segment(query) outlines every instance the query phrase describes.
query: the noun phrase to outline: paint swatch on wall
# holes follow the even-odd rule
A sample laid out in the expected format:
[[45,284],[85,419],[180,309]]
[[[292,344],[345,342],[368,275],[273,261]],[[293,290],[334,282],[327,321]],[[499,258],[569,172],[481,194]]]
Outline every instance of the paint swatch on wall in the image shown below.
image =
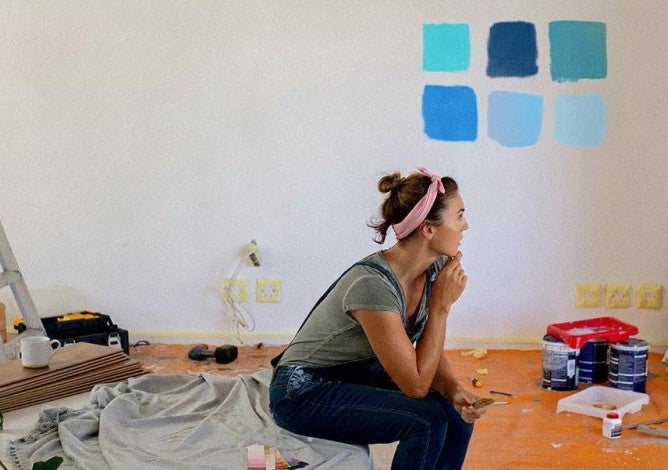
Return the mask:
[[607,63],[606,24],[599,22],[575,21],[554,21],[549,23],[550,56],[551,62],[550,67],[552,80],[560,82],[567,81],[577,81],[581,79],[603,79],[607,77]]
[[456,23],[444,23],[440,24],[423,24],[423,70],[434,72],[460,72],[468,69],[470,61],[470,44],[469,25]]
[[488,136],[503,145],[509,147],[524,147],[536,144],[540,136],[543,119],[543,97],[538,95],[517,92],[499,91],[494,91],[489,94],[488,109]]
[[487,76],[492,77],[524,77],[536,75],[538,71],[537,60],[538,55],[536,39],[536,32],[534,24],[526,22],[518,21],[514,22],[501,22],[491,25],[488,43],[488,55]]
[[476,95],[472,88],[465,86],[455,86],[425,85],[422,100],[422,113],[424,121],[424,129],[427,136],[432,139],[447,141],[474,141],[477,137],[477,130],[478,116]]
[[597,93],[580,95],[571,94],[558,96],[555,103],[555,137],[557,141],[568,145],[580,147],[594,147],[600,145],[604,139],[607,121],[607,106],[602,96]]

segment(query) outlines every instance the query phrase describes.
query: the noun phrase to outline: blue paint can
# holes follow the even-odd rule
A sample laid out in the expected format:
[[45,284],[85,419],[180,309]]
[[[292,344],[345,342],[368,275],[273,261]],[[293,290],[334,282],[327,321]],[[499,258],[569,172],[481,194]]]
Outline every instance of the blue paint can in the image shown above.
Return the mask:
[[559,339],[551,335],[545,335],[543,338],[543,370],[542,387],[550,390],[563,391],[576,389],[578,384],[577,358],[579,350],[570,347],[565,343]]
[[608,381],[609,371],[608,363],[609,349],[609,340],[602,338],[592,338],[583,346],[578,357],[578,375],[580,383],[604,383]]
[[640,339],[631,338],[626,341],[614,343],[610,345],[609,381],[611,386],[619,389],[645,393],[646,386],[649,346],[647,342]]

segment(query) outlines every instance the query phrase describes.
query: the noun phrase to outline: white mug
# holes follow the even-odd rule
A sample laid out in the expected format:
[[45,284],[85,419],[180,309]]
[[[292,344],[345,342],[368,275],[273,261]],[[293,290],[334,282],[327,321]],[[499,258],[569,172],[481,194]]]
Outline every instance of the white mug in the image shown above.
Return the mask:
[[47,367],[49,364],[51,356],[61,345],[60,341],[55,339],[53,340],[45,336],[30,336],[21,339],[21,357],[22,365],[27,368],[38,368]]

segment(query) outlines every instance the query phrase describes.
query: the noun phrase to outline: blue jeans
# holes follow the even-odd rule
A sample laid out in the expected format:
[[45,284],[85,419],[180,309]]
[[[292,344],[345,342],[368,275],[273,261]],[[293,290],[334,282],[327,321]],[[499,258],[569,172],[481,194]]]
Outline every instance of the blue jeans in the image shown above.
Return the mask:
[[294,433],[358,445],[399,442],[393,460],[392,469],[461,469],[474,427],[463,420],[450,401],[433,391],[425,399],[412,399],[403,394],[390,379],[378,361],[360,367],[348,366],[344,369],[340,367],[314,368],[299,366],[281,366],[275,370],[270,389],[270,403],[273,416],[278,425]]

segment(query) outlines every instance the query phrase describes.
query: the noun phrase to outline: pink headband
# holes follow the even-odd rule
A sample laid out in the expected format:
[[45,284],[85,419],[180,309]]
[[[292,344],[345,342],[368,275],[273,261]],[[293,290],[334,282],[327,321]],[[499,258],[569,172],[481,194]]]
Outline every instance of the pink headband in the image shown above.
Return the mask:
[[400,223],[392,225],[394,231],[397,239],[403,239],[411,233],[424,221],[432,207],[438,193],[446,193],[441,180],[441,176],[431,173],[423,167],[418,167],[419,172],[431,178],[432,182],[429,187],[426,194],[422,197],[405,218]]

